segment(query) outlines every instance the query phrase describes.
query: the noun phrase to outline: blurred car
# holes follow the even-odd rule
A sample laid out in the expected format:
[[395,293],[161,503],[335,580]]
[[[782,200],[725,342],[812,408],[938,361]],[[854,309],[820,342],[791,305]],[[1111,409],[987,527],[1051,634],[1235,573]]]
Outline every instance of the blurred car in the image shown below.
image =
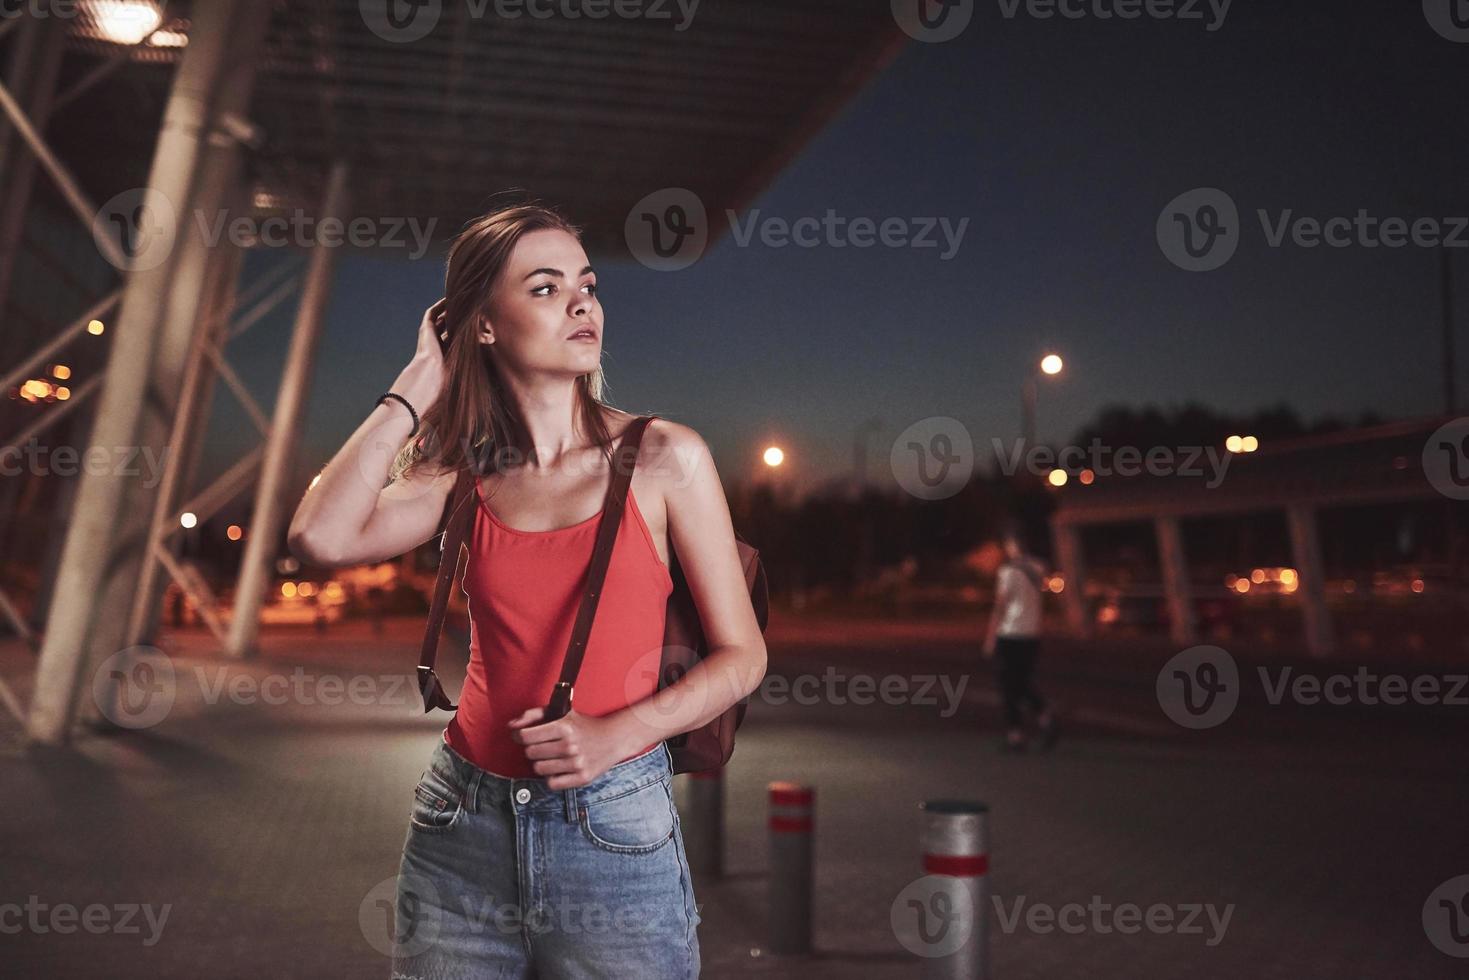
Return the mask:
[[[1133,584],[1126,587],[1109,587],[1102,590],[1096,604],[1094,618],[1097,625],[1104,627],[1166,627],[1170,619],[1167,600],[1161,585],[1143,585]],[[1202,628],[1233,625],[1237,608],[1228,595],[1200,594],[1202,590],[1196,585],[1193,600],[1195,623]]]

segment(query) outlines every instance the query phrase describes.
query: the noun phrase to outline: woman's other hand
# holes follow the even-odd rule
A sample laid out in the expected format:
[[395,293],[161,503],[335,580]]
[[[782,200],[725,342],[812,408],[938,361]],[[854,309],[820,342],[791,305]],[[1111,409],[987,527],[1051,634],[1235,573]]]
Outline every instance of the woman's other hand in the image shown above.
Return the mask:
[[507,723],[514,739],[525,746],[526,755],[537,775],[548,780],[547,785],[550,790],[559,790],[586,785],[643,746],[629,744],[629,730],[619,720],[619,714],[597,717],[582,715],[573,710],[558,720],[537,724],[545,713],[544,707],[534,707]]

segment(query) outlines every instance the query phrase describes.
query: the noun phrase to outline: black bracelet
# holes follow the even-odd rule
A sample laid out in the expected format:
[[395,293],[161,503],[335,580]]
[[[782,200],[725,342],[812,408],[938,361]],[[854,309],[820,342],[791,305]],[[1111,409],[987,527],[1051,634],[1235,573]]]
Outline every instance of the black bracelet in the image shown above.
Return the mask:
[[402,396],[394,392],[389,391],[380,396],[376,404],[382,404],[385,400],[392,399],[396,400],[406,407],[413,419],[413,426],[409,438],[415,436],[419,429],[419,416],[410,403]]

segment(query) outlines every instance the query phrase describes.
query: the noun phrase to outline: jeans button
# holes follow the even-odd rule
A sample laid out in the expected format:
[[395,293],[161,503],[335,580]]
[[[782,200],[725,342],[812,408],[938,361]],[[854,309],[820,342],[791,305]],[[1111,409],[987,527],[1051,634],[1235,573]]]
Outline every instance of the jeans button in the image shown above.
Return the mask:
[[531,791],[527,788],[520,788],[515,795],[516,802],[522,805],[528,803],[531,797]]

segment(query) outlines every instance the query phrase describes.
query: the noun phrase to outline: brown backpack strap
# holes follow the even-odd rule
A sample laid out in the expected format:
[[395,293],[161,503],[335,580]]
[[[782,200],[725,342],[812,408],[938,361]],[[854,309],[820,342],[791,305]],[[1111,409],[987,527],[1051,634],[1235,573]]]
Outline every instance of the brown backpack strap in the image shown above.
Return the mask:
[[426,713],[436,707],[454,711],[458,706],[447,698],[433,668],[447,608],[449,590],[458,568],[461,548],[473,520],[476,508],[464,506],[475,493],[475,476],[467,466],[460,473],[447,499],[439,527],[444,535],[440,563],[417,671],[419,685]]
[[636,418],[628,426],[614,459],[612,482],[608,492],[607,503],[599,523],[584,593],[564,660],[560,677],[549,699],[543,721],[550,721],[564,716],[571,708],[573,687],[583,659],[616,537],[622,518],[641,439],[648,424],[657,416],[649,415]]

